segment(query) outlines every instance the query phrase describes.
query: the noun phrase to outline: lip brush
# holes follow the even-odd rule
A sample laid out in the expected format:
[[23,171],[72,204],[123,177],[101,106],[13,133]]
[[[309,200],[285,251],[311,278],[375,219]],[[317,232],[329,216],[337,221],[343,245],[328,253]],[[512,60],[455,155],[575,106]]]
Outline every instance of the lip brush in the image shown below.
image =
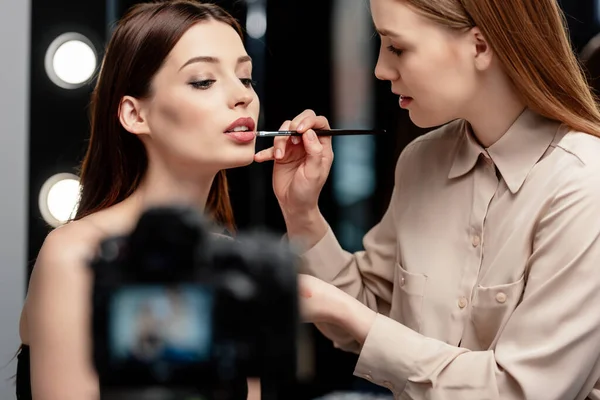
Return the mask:
[[[384,134],[387,132],[384,130],[360,130],[338,129],[333,129],[331,130],[315,130],[316,136],[334,136],[357,135],[375,135]],[[303,135],[295,131],[257,131],[256,134],[257,137],[267,137],[290,136],[299,136]]]

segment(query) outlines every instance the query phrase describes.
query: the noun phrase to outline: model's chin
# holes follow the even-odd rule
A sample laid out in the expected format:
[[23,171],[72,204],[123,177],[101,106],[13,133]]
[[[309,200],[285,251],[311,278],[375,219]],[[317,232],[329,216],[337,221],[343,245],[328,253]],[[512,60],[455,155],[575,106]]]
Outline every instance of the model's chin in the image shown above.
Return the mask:
[[233,168],[248,166],[254,162],[254,156],[252,156],[252,157],[241,160],[235,165],[230,168]]
[[232,157],[225,161],[229,165],[223,169],[236,168],[246,166],[252,164],[254,160],[255,150],[254,146],[248,146],[247,148],[241,149],[237,148],[235,152],[232,151]]

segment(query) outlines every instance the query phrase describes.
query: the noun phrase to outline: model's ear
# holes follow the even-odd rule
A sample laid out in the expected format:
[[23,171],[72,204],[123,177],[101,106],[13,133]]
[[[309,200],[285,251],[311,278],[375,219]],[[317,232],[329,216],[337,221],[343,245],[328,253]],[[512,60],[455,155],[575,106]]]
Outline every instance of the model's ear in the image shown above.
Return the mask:
[[119,107],[119,119],[124,129],[131,133],[138,135],[150,135],[150,131],[145,114],[145,110],[143,106],[143,102],[131,96],[124,96]]

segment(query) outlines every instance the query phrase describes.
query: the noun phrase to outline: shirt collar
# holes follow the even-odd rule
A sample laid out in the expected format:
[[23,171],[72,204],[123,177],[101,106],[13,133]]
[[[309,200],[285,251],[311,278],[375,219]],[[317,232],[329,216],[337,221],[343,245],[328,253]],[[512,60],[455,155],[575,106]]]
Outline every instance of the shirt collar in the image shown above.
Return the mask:
[[448,178],[453,179],[464,175],[473,169],[480,155],[487,153],[498,169],[512,194],[517,192],[534,166],[543,156],[551,145],[560,126],[560,122],[548,119],[526,108],[502,137],[495,143],[485,150],[474,138],[469,124],[465,121],[461,126],[462,132],[457,148],[452,166]]

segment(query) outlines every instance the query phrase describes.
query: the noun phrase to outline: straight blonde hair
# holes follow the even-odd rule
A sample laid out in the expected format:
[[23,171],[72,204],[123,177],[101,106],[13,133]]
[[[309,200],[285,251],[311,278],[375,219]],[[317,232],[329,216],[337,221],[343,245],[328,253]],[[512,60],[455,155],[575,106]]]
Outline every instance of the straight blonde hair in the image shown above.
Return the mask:
[[572,49],[566,25],[565,17],[556,0],[403,0],[423,16],[451,29],[466,30],[476,27],[480,29],[500,61],[505,71],[529,108],[548,118],[562,122],[572,129],[600,137],[600,111],[585,75]]

